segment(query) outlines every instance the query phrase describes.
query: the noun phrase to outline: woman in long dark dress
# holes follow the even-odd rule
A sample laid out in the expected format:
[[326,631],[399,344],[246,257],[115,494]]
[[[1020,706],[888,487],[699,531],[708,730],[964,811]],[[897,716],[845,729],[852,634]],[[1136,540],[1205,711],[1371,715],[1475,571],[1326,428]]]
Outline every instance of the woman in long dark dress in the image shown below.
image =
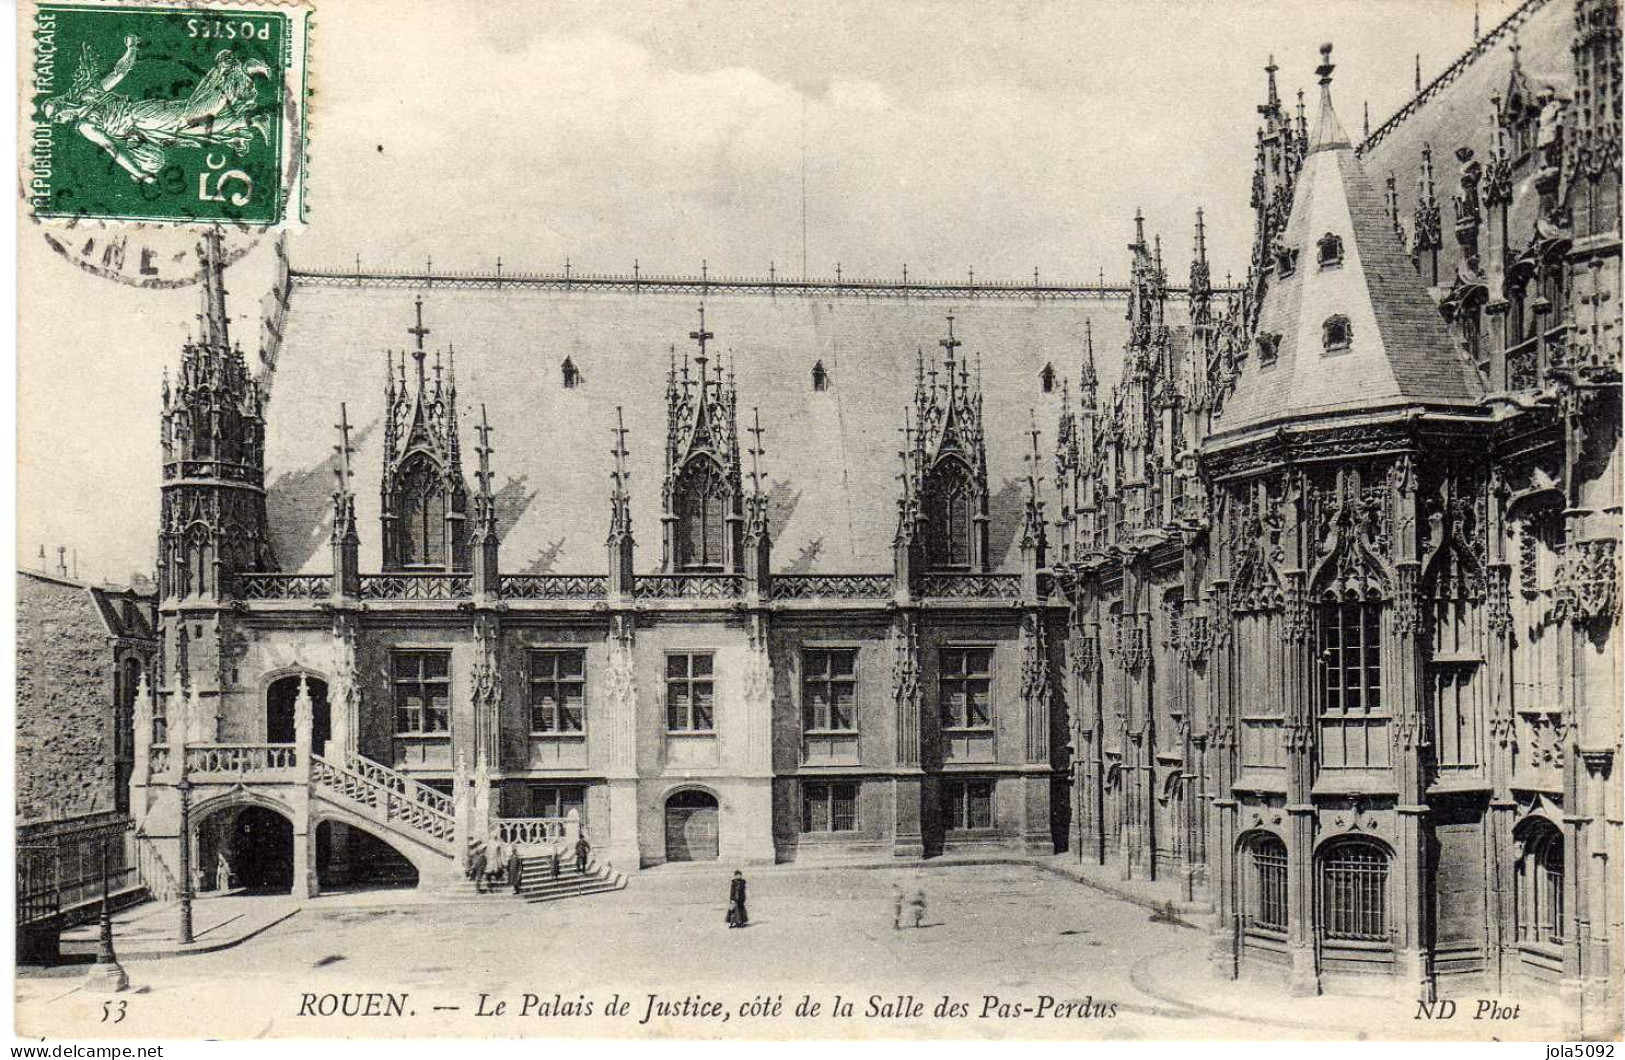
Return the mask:
[[746,898],[747,884],[741,872],[736,870],[731,881],[730,888],[729,907],[726,920],[730,928],[744,927],[749,923],[746,908]]

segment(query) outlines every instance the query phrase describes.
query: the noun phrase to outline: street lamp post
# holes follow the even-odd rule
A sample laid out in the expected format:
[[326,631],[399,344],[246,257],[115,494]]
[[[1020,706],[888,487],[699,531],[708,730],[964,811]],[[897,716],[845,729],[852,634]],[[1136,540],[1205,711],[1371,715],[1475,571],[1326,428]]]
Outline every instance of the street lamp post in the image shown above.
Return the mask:
[[186,771],[185,748],[182,744],[181,775],[177,787],[179,798],[179,826],[180,840],[179,863],[179,921],[178,936],[181,946],[193,943],[192,900],[192,876],[190,843],[191,821],[191,784]]
[[127,975],[118,960],[114,949],[113,932],[110,903],[110,879],[108,861],[108,834],[104,832],[100,841],[101,873],[102,889],[100,909],[100,943],[97,957],[87,976],[88,984],[94,989],[114,993],[128,989],[129,983]]

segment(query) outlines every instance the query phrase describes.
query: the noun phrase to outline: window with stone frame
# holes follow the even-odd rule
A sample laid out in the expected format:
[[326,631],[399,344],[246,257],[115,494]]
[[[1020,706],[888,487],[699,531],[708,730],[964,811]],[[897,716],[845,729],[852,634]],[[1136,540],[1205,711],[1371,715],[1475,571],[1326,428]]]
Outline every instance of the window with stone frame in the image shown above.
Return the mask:
[[586,804],[584,785],[533,784],[526,787],[527,816],[534,818],[567,818],[572,810],[577,813],[580,820],[585,822]]
[[857,804],[858,783],[852,782],[806,781],[801,785],[802,801],[802,831],[808,833],[856,831],[858,827]]
[[1389,943],[1388,900],[1389,855],[1385,848],[1364,839],[1337,840],[1320,856],[1320,930],[1323,939]]
[[450,651],[396,651],[392,658],[392,685],[395,716],[395,734],[400,735],[423,735],[449,732],[450,712]]
[[1327,600],[1318,609],[1319,656],[1317,662],[1319,673],[1320,760],[1323,766],[1331,768],[1385,767],[1389,761],[1388,711],[1383,694],[1382,651],[1382,602],[1378,600]]
[[449,562],[449,545],[447,537],[448,496],[440,470],[427,454],[418,453],[408,459],[397,479],[397,500],[399,520],[399,558],[402,567],[445,568]]
[[1564,843],[1561,829],[1546,820],[1533,818],[1519,829],[1519,857],[1515,867],[1516,915],[1517,937],[1519,944],[1539,947],[1560,947],[1565,940],[1564,919]]
[[978,831],[993,829],[995,817],[994,810],[995,782],[988,779],[949,779],[942,782],[942,791],[944,826],[948,831]]
[[930,567],[941,569],[969,569],[973,563],[974,523],[977,507],[977,490],[970,470],[958,459],[946,459],[934,468],[927,478],[925,489],[925,511],[927,522],[927,556]]
[[529,704],[531,733],[552,735],[580,733],[584,728],[585,682],[585,653],[583,649],[562,649],[532,650],[529,654]]
[[130,784],[134,773],[135,743],[134,720],[137,696],[142,673],[142,664],[139,658],[129,657],[120,666],[115,683],[115,690],[113,746],[115,811],[126,813],[130,810]]
[[713,461],[701,458],[691,462],[678,478],[674,507],[678,522],[678,566],[680,570],[696,572],[720,572],[725,562],[729,487],[725,476]]
[[667,731],[677,733],[710,733],[715,731],[714,656],[708,652],[673,652],[667,654],[666,685]]
[[1250,892],[1247,903],[1248,926],[1272,933],[1286,932],[1288,921],[1287,885],[1288,855],[1283,841],[1274,835],[1264,834],[1254,838],[1246,847],[1250,868]]
[[857,648],[809,648],[802,651],[802,704],[804,733],[856,732],[858,724],[856,709],[856,666]]
[[946,731],[991,731],[993,727],[991,696],[993,648],[989,647],[966,647],[950,646],[942,649],[939,660],[939,713],[942,729]]

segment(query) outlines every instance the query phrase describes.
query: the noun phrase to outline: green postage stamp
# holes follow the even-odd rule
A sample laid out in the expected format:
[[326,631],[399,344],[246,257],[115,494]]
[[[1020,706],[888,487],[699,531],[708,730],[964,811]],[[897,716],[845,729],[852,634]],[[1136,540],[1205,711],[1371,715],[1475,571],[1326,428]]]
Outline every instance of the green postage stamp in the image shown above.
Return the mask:
[[28,195],[36,217],[125,221],[232,223],[262,228],[298,219],[304,145],[306,9],[274,4],[217,6],[73,3],[39,5],[34,18],[32,62],[33,104],[28,155]]

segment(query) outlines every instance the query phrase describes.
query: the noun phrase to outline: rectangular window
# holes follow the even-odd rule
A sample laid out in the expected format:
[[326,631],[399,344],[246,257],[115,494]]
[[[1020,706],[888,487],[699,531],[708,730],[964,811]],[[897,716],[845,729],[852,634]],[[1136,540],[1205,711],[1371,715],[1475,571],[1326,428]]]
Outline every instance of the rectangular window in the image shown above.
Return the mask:
[[856,649],[808,649],[803,652],[803,678],[802,683],[804,732],[851,732],[857,729],[855,678]]
[[857,783],[835,783],[809,782],[802,785],[802,832],[844,832],[857,830]]
[[1382,713],[1380,652],[1381,648],[1380,604],[1372,602],[1327,603],[1321,610],[1322,713],[1331,715],[1378,714]]
[[992,726],[990,694],[991,686],[992,648],[984,647],[950,647],[942,650],[939,684],[941,725],[944,730],[990,730]]
[[397,734],[417,734],[447,732],[449,728],[450,679],[449,674],[450,653],[445,651],[395,652],[393,659],[393,691]]
[[667,707],[667,729],[672,732],[714,732],[714,690],[713,657],[711,652],[668,653],[666,683]]
[[951,831],[984,830],[993,828],[994,781],[989,780],[954,780],[945,782],[943,789],[946,828]]
[[533,651],[529,655],[530,726],[532,733],[578,733],[584,729],[584,649]]
[[573,809],[584,821],[585,815],[585,788],[578,785],[531,785],[528,790],[528,816],[535,818],[565,818]]

